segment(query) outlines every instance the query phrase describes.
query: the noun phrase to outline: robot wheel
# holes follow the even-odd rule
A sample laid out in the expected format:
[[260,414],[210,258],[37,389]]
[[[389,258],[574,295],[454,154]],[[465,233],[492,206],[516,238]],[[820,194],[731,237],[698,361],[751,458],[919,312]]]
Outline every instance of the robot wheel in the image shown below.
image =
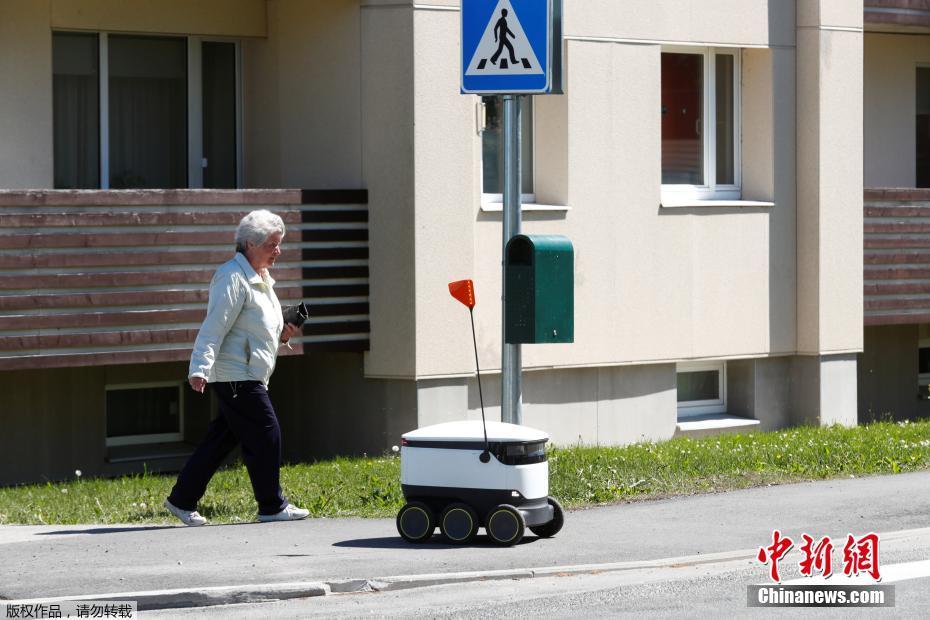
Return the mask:
[[411,543],[420,543],[429,539],[432,535],[436,525],[435,516],[432,510],[426,503],[418,501],[412,501],[405,504],[398,513],[396,520],[397,529],[402,538]]
[[524,516],[514,506],[507,504],[501,504],[491,510],[486,519],[486,530],[491,539],[496,543],[503,546],[511,546],[519,543],[523,537],[526,527]]
[[439,525],[441,531],[449,541],[455,544],[467,544],[475,538],[480,525],[477,514],[474,509],[463,503],[457,502],[449,505],[443,510]]

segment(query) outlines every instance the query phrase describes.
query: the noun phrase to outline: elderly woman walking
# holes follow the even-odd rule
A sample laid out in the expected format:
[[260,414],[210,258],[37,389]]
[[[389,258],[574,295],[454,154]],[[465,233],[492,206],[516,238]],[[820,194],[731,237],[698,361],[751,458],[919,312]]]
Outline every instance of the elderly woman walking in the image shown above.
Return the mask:
[[164,506],[188,526],[204,525],[207,521],[195,510],[210,480],[225,458],[237,444],[242,444],[242,457],[248,471],[257,503],[259,521],[286,521],[306,518],[310,512],[290,504],[283,494],[279,482],[281,458],[281,438],[279,424],[267,391],[269,379],[274,369],[278,348],[299,331],[297,327],[283,320],[281,307],[273,289],[274,281],[268,272],[281,252],[280,247],[285,230],[282,218],[266,210],[256,210],[242,218],[235,234],[236,255],[217,269],[210,285],[207,315],[196,338],[189,368],[189,383],[196,392],[203,393],[206,385],[210,384],[218,400],[220,414],[211,422],[205,438],[185,465]]

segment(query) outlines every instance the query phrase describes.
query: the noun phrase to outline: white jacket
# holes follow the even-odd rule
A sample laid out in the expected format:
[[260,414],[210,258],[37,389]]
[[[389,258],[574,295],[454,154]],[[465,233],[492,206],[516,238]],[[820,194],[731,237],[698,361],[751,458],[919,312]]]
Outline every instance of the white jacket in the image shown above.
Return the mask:
[[234,257],[218,268],[210,284],[207,315],[196,338],[189,368],[189,377],[203,377],[209,382],[222,382],[258,380],[267,386],[275,365],[283,323],[281,307],[273,288],[275,282],[269,274],[264,278],[254,270],[244,255],[237,252]]

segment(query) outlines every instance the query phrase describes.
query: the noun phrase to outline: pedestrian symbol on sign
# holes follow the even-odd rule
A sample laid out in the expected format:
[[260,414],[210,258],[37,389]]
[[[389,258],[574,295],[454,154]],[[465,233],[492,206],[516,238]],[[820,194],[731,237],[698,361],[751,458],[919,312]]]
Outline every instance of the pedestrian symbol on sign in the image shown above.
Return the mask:
[[[514,34],[508,29],[506,18],[508,13],[507,9],[501,9],[501,17],[494,26],[495,41],[499,41],[499,46],[496,52],[491,58],[491,63],[496,64],[497,60],[506,45],[509,52],[511,65],[517,65],[517,60],[514,56],[514,49],[508,40],[508,35],[513,38]],[[505,58],[502,63],[507,62]],[[527,59],[523,59],[525,64]]]
[[509,0],[500,0],[492,13],[483,35],[467,68],[465,74],[469,76],[488,75],[531,75],[544,73],[535,53]]

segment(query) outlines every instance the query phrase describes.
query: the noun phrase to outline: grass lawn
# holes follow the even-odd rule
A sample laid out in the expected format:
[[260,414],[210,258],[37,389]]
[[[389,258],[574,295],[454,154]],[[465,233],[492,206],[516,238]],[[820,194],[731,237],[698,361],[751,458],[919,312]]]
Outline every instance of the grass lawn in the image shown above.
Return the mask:
[[[930,421],[891,423],[878,423],[852,428],[824,428],[804,427],[778,432],[726,435],[699,439],[679,438],[661,443],[643,443],[620,448],[574,446],[553,448],[549,451],[550,492],[569,508],[591,505],[723,491],[771,484],[914,471],[930,468]],[[70,481],[0,488],[0,524],[168,523],[174,520],[161,505],[175,480],[175,475],[139,475],[113,479],[87,479],[77,475]],[[393,517],[403,502],[399,481],[400,458],[392,455],[375,458],[342,458],[309,464],[286,465],[282,470],[282,487],[292,503],[310,510],[314,517]],[[226,523],[255,520],[256,509],[247,473],[241,464],[216,474],[198,510],[213,522]]]

